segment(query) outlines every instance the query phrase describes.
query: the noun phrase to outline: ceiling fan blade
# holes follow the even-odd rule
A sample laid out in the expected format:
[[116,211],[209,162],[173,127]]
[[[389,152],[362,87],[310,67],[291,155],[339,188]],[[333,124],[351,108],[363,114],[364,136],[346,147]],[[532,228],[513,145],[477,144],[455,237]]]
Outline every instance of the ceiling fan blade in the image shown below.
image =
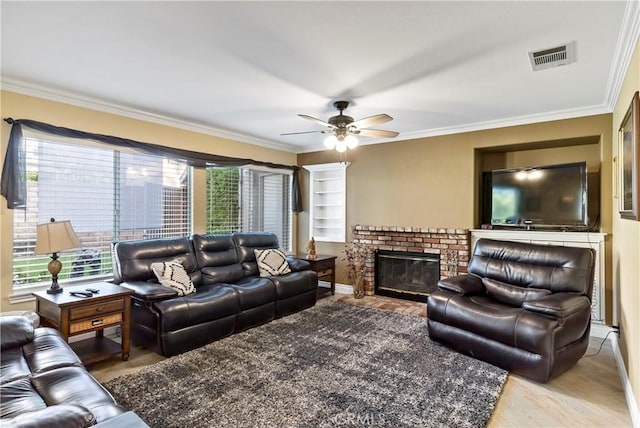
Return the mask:
[[298,132],[284,133],[280,134],[281,136],[292,135],[306,134],[315,133],[325,133],[330,131],[324,130],[317,130],[315,131],[308,131]]
[[361,119],[357,120],[350,124],[350,126],[354,126],[360,128],[365,128],[382,124],[393,120],[393,118],[386,114],[379,114],[377,115],[371,116]]
[[311,116],[302,114],[298,114],[299,117],[312,121],[320,125],[333,128],[336,126],[329,124],[331,123],[326,122]]
[[361,135],[369,137],[378,137],[393,138],[399,135],[399,133],[394,131],[381,130],[371,129],[361,129],[356,132],[360,135]]

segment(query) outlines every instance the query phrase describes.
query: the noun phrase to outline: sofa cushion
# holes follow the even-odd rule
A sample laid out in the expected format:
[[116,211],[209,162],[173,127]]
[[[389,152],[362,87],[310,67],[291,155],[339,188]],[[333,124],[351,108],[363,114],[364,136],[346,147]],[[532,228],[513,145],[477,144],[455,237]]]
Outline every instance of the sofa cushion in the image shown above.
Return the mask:
[[7,426],[25,428],[63,427],[68,428],[81,428],[93,426],[97,423],[93,414],[81,405],[73,403],[50,406],[39,410],[22,413],[12,418],[7,419],[0,422],[0,426]]
[[266,278],[258,277],[247,277],[234,284],[227,285],[235,290],[240,304],[240,309],[243,310],[260,306],[269,303],[273,304],[276,299],[276,288],[273,282]]
[[1,349],[3,350],[23,345],[33,340],[34,334],[34,329],[32,321],[28,317],[20,316],[8,316],[4,317],[0,317],[0,337]]
[[488,296],[500,302],[517,307],[521,307],[524,302],[537,300],[542,298],[551,294],[551,291],[546,289],[528,288],[516,286],[489,278],[483,278],[482,281]]
[[276,276],[291,273],[291,270],[288,264],[286,255],[282,250],[276,249],[268,249],[264,250],[254,249],[254,252],[259,271],[261,277]]
[[196,287],[201,284],[201,275],[191,241],[187,236],[178,238],[167,238],[121,241],[115,244],[113,249],[114,257],[114,282],[118,284],[124,282],[144,282],[157,280],[151,269],[151,263],[176,260],[180,262],[188,273]]
[[532,353],[541,354],[548,352],[553,335],[549,333],[559,328],[562,324],[557,320],[531,313],[521,308],[500,303],[486,296],[463,296],[437,291],[430,295],[427,312],[430,320],[436,321],[480,336],[488,340],[496,341],[508,346],[525,350]]
[[160,331],[165,333],[174,331],[233,315],[237,314],[239,310],[239,305],[236,293],[233,289],[225,285],[213,284],[198,287],[195,293],[161,301],[154,302],[154,306],[160,315]]
[[232,238],[236,246],[238,260],[241,264],[245,276],[260,276],[254,253],[254,249],[268,249],[279,248],[278,238],[274,233],[266,232],[237,232],[232,234]]

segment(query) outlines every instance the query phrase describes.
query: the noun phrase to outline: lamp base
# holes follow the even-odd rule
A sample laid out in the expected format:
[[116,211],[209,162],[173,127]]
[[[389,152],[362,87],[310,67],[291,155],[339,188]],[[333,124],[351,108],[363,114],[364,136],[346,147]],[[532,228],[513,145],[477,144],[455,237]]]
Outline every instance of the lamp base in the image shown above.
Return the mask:
[[59,287],[55,288],[52,287],[46,290],[47,294],[55,294],[63,292],[63,288],[58,286]]

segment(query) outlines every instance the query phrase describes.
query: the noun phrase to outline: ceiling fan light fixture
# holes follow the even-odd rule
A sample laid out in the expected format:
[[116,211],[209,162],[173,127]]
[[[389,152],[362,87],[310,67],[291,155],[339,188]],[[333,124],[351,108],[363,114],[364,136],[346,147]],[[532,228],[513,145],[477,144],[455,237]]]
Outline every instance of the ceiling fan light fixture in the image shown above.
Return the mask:
[[341,153],[346,151],[347,149],[347,144],[344,140],[342,141],[338,141],[335,148],[337,152],[339,152]]
[[332,134],[325,138],[324,143],[325,147],[330,150],[335,148],[338,142],[338,138],[333,134]]
[[345,137],[344,141],[349,149],[353,149],[357,147],[359,143],[358,139],[353,135],[350,134]]

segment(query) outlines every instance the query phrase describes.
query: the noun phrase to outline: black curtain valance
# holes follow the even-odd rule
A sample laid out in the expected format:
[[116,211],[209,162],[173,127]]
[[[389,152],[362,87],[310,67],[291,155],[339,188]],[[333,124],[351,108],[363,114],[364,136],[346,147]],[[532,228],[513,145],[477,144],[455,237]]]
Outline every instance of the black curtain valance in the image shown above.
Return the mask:
[[15,120],[11,118],[3,119],[12,126],[3,167],[0,185],[0,194],[6,198],[8,209],[22,208],[26,207],[26,167],[22,127],[53,135],[71,138],[92,140],[120,147],[128,148],[155,155],[175,159],[185,160],[192,166],[202,168],[209,166],[217,166],[236,167],[251,165],[279,169],[293,170],[293,194],[292,209],[296,212],[302,211],[301,194],[299,179],[299,166],[294,166],[258,161],[246,158],[236,158],[216,155],[169,147],[112,136],[93,133],[56,126],[41,122],[25,119]]

